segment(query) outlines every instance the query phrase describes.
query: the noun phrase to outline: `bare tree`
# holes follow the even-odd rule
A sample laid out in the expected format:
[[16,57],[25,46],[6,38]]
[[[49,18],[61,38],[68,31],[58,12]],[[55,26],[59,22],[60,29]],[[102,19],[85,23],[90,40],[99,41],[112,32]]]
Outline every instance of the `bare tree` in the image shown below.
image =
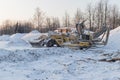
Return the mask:
[[113,29],[117,27],[117,26],[116,22],[119,16],[118,15],[119,12],[116,6],[113,6],[112,13],[112,22],[113,26],[112,24],[113,28]]
[[103,17],[104,13],[104,8],[103,7],[104,5],[103,0],[100,0],[100,2],[98,2],[97,11],[97,17],[98,21],[97,19],[98,25],[98,27],[100,30],[103,24],[103,20],[104,16]]
[[68,13],[66,11],[65,14],[63,18],[63,26],[65,27],[69,27],[70,25],[70,17]]
[[96,9],[94,8],[92,8],[92,29],[94,32],[94,28],[96,27],[95,15],[96,15]]
[[90,31],[92,28],[92,8],[91,4],[88,4],[87,10],[88,12],[88,14],[89,26]]
[[83,12],[78,8],[77,8],[74,18],[74,22],[75,24],[83,20],[84,19]]
[[60,21],[58,17],[53,17],[52,20],[52,30],[54,30],[60,27]]
[[14,32],[11,27],[13,26],[12,21],[8,20],[6,20],[3,22],[3,26],[1,27],[3,27],[3,31],[2,32],[6,34],[11,34],[9,33]]
[[105,4],[105,8],[104,11],[105,9],[104,14],[105,17],[104,18],[105,26],[107,26],[107,17],[109,13],[108,12],[108,1],[106,0]]
[[44,22],[45,16],[44,12],[39,8],[36,8],[34,16],[34,24],[36,27],[37,28],[40,30],[43,26]]
[[46,26],[50,32],[50,28],[52,28],[52,25],[51,18],[46,18]]

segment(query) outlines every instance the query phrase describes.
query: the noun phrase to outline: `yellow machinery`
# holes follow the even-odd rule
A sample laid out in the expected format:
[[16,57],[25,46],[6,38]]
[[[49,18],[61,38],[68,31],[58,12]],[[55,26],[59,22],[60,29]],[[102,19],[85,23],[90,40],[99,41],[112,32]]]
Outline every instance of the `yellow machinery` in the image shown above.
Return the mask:
[[[109,28],[105,27],[103,27],[103,30],[99,31],[96,33],[92,32],[88,30],[85,30],[85,27],[84,22],[86,21],[84,21],[81,23],[76,24],[76,32],[72,33],[70,32],[73,31],[69,29],[71,28],[60,28],[58,29],[58,33],[52,34],[47,37],[40,40],[39,42],[35,43],[30,43],[33,44],[31,45],[36,44],[34,45],[39,44],[39,46],[43,46],[46,45],[48,47],[52,47],[54,46],[61,47],[65,46],[70,47],[77,47],[81,49],[86,48],[88,48],[92,46],[101,45],[106,45],[108,40],[109,34]],[[103,37],[99,39],[98,37],[102,35],[103,33],[104,35],[102,36]],[[106,38],[105,41],[102,41],[104,37]],[[106,34],[106,37],[105,35]]]
[[46,44],[47,47],[51,47],[55,45],[59,47],[65,46],[72,47],[79,47],[80,49],[85,48],[89,48],[91,45],[92,44],[88,41],[80,41],[78,37],[77,39],[77,37],[72,35],[58,34],[53,34],[55,35],[51,35],[48,42]]
[[[75,34],[70,33],[70,32],[69,28],[59,29],[60,33],[61,34],[53,34],[48,37],[50,38],[47,38],[47,41],[45,43],[47,47],[51,47],[56,45],[56,46],[60,47],[64,46],[73,47],[79,47],[80,49],[87,48],[92,47],[90,46],[102,45],[106,45],[107,43],[107,42],[109,35],[109,28],[106,27],[106,28],[103,27],[104,30],[102,30],[96,33],[92,33],[89,31],[84,29],[85,25],[84,24],[85,21],[84,21],[81,23],[76,24],[76,32],[73,33]],[[107,34],[106,36],[106,40],[104,41],[102,41],[102,39],[98,39],[98,37],[102,34],[104,34],[103,37],[102,38],[106,35],[105,34]],[[87,33],[84,32],[86,31]]]
[[80,28],[81,27],[85,27],[82,25],[84,23],[80,24],[77,24],[76,27],[77,32],[74,34],[70,33],[71,30],[68,28],[59,28],[59,30],[60,34],[54,34],[50,35],[46,42],[45,43],[47,47],[51,47],[56,45],[56,46],[60,47],[64,46],[73,47],[79,47],[80,49],[87,48],[91,47],[92,41],[91,42],[93,35],[87,34],[83,34],[82,30],[84,28],[81,28],[81,31]]

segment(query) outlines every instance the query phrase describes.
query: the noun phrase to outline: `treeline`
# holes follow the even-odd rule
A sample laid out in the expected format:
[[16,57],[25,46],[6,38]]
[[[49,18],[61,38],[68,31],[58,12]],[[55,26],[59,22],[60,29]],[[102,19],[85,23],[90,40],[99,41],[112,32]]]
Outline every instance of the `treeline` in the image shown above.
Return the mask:
[[0,27],[0,35],[4,34],[8,34],[23,33],[27,33],[33,30],[37,30],[43,33],[44,32],[53,31],[58,28],[60,27],[60,23],[58,19],[59,18],[46,18],[46,23],[45,23],[42,25],[36,25],[34,21],[33,22],[29,21],[25,22],[27,21],[21,22],[22,21],[13,22],[9,20],[6,20]]
[[3,34],[10,34],[19,33],[23,33],[29,32],[34,29],[31,27],[33,26],[30,22],[26,22],[22,23],[21,21],[21,23],[15,22],[14,23],[8,20],[6,20],[2,25],[0,28],[0,32],[1,36]]
[[93,31],[96,31],[96,29],[101,29],[102,26],[108,26],[112,29],[116,28],[116,27],[120,26],[120,15],[119,8],[115,5],[110,5],[108,0],[100,0],[98,3],[94,4],[88,4],[86,10],[83,12],[79,7],[76,11],[73,17],[71,17],[69,12],[66,11],[61,21],[58,17],[49,17],[45,15],[44,10],[43,12],[40,8],[36,8],[35,12],[33,16],[33,20],[32,18],[31,20],[26,22],[27,21],[20,22],[22,21],[13,22],[9,20],[7,20],[1,25],[0,29],[0,33],[1,35],[3,34],[7,34],[22,33],[26,33],[31,31],[35,29],[40,31],[41,32],[45,32],[52,31],[60,27],[74,27],[76,23],[80,22],[84,20],[88,20],[86,22],[86,28],[87,28]]
[[101,1],[96,4],[97,5],[88,4],[87,9],[88,18],[87,16],[89,23],[89,27],[92,31],[94,27],[95,28],[98,28],[99,29],[103,26],[108,26],[112,29],[113,29],[119,26],[120,24],[120,13],[118,7],[115,5],[110,5],[108,1],[109,0],[101,0]]
[[36,8],[35,13],[33,17],[34,18],[29,21],[18,21],[14,22],[10,20],[7,20],[4,22],[3,23],[0,27],[0,32],[1,36],[3,34],[7,34],[22,33],[27,33],[33,30],[37,30],[43,33],[44,32],[53,31],[58,28],[60,27],[60,21],[58,17],[50,17],[50,18],[45,16],[44,12],[41,10],[39,9],[41,8]]

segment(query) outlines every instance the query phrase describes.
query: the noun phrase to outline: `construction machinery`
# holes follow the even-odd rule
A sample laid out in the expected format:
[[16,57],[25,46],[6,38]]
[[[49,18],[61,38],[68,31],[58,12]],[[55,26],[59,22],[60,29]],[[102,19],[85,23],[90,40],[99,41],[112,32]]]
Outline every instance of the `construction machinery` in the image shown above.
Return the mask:
[[76,31],[74,32],[70,32],[72,31],[68,28],[60,29],[58,29],[58,33],[49,34],[48,37],[47,37],[43,39],[42,38],[42,43],[40,39],[40,43],[38,42],[37,44],[40,44],[40,46],[53,47],[53,46],[62,47],[66,47],[64,46],[71,47],[77,47],[81,49],[85,48],[89,48],[94,46],[95,47],[97,45],[106,45],[108,40],[109,34],[109,28],[105,26],[103,27],[102,28],[102,29],[96,32],[93,32],[89,30],[85,29],[85,24],[84,26],[85,21],[84,21],[80,23],[77,23],[76,26]]

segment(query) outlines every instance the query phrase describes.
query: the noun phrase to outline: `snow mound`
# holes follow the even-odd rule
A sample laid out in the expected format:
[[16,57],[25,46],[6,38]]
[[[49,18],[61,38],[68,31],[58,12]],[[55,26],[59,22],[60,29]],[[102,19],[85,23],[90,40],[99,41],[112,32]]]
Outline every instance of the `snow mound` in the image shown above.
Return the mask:
[[23,40],[28,41],[33,41],[39,38],[41,35],[40,33],[29,33],[22,37]]
[[47,33],[41,33],[35,30],[33,31],[32,31],[29,33],[23,36],[22,39],[26,41],[30,41],[30,42],[34,41],[38,39],[43,35],[47,35]]
[[9,41],[10,40],[10,36],[8,35],[3,35],[1,36],[0,37],[0,41]]
[[29,33],[41,33],[37,30],[34,30]]
[[107,49],[112,49],[119,50],[120,48],[120,37],[119,39],[120,35],[120,27],[119,27],[115,29],[110,31],[110,36],[109,37],[108,44],[106,46]]
[[12,35],[9,37],[13,39],[14,38],[17,39],[15,38],[19,39],[25,35],[26,34],[19,33],[17,33]]
[[7,46],[14,47],[14,46],[19,47],[21,46],[26,47],[30,47],[31,45],[27,42],[22,39],[21,38],[26,34],[19,33],[17,33],[12,35],[11,34],[10,39],[7,45]]
[[17,38],[11,38],[7,45],[11,47],[12,45],[12,47],[15,46],[19,47],[20,46],[27,47],[31,47],[31,45],[27,42],[21,39]]
[[114,29],[110,32],[110,36],[120,34],[120,26]]

